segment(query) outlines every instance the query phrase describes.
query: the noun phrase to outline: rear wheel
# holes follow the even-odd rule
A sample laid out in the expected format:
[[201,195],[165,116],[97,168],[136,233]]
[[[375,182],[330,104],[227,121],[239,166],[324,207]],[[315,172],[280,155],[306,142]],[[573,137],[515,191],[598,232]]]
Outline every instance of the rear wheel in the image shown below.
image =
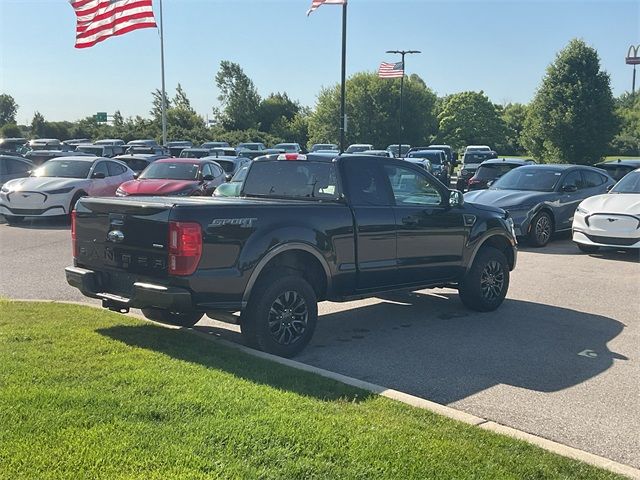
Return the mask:
[[70,203],[69,210],[68,208],[69,218],[70,218],[71,213],[75,208],[75,206],[78,200],[87,195],[83,192],[77,192],[73,197]]
[[5,215],[5,218],[8,224],[12,225],[16,225],[20,223],[24,220],[24,216]]
[[279,356],[291,357],[302,351],[309,342],[314,332],[317,320],[317,298],[314,290],[304,278],[287,270],[275,270],[261,279],[255,287],[248,304],[241,317],[241,329],[248,345]]
[[192,327],[201,319],[204,314],[201,312],[173,312],[165,309],[151,308],[141,309],[144,316],[148,319],[162,323],[186,327]]
[[508,290],[510,276],[508,263],[504,253],[492,247],[483,247],[478,253],[469,271],[461,282],[458,289],[461,300],[470,309],[484,312],[496,310],[502,303]]
[[594,253],[598,251],[599,250],[599,246],[576,243],[577,246],[582,252],[587,253]]
[[535,247],[545,247],[550,240],[554,230],[553,221],[549,213],[545,212],[539,212],[534,218],[531,223],[528,239],[530,244]]

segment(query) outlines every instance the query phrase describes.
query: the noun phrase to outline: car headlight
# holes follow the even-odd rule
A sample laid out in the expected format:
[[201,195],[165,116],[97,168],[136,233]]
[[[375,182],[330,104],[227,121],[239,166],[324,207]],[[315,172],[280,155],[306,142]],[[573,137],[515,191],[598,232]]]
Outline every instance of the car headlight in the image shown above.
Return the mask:
[[10,188],[5,185],[4,184],[0,190],[3,193],[8,193],[12,190]]
[[587,210],[580,206],[578,206],[576,210],[576,212],[577,212],[584,215],[588,215],[590,213]]
[[509,230],[514,238],[516,237],[515,226],[513,220],[510,216],[508,216],[505,221],[507,225]]
[[65,187],[67,188],[56,189],[56,190],[45,191],[43,192],[49,195],[63,194],[71,192],[74,188],[75,187]]
[[128,196],[128,193],[124,190],[119,187],[118,187],[115,194],[117,196]]

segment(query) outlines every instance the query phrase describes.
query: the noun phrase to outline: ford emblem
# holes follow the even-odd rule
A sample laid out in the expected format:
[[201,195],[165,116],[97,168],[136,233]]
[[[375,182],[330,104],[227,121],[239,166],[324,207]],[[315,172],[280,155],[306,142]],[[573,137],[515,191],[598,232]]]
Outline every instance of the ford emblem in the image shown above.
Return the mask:
[[109,232],[107,236],[108,241],[114,242],[115,243],[119,243],[123,241],[125,237],[124,236],[123,232],[119,230],[113,230]]

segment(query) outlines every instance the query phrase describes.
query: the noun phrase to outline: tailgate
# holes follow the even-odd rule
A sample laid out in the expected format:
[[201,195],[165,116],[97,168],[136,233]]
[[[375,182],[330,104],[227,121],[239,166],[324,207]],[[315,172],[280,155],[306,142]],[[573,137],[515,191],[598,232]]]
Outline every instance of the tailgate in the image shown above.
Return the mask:
[[85,198],[80,200],[76,206],[76,265],[100,271],[121,271],[123,279],[132,274],[156,277],[166,277],[167,271],[169,216],[174,204],[160,199],[145,199]]

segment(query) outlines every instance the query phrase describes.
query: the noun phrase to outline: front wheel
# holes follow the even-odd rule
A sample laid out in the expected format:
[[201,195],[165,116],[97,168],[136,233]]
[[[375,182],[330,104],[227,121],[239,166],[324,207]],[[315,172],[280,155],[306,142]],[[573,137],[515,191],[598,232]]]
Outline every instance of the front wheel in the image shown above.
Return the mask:
[[292,357],[304,349],[311,339],[317,322],[317,298],[314,290],[311,286],[303,277],[281,270],[277,270],[261,279],[256,286],[252,294],[248,305],[241,318],[241,331],[248,345],[282,357]]
[[201,319],[204,314],[201,312],[174,312],[164,309],[152,308],[140,309],[145,317],[151,320],[172,325],[187,327],[192,327]]
[[552,217],[546,212],[539,212],[534,218],[531,223],[528,239],[530,244],[535,247],[543,247],[547,245],[550,240],[554,230]]
[[502,303],[508,290],[510,276],[508,263],[504,253],[492,247],[483,247],[478,253],[470,269],[460,284],[458,289],[461,300],[465,306],[473,310],[484,312],[496,310]]
[[597,252],[599,250],[599,246],[576,243],[577,247],[583,252],[588,254]]

